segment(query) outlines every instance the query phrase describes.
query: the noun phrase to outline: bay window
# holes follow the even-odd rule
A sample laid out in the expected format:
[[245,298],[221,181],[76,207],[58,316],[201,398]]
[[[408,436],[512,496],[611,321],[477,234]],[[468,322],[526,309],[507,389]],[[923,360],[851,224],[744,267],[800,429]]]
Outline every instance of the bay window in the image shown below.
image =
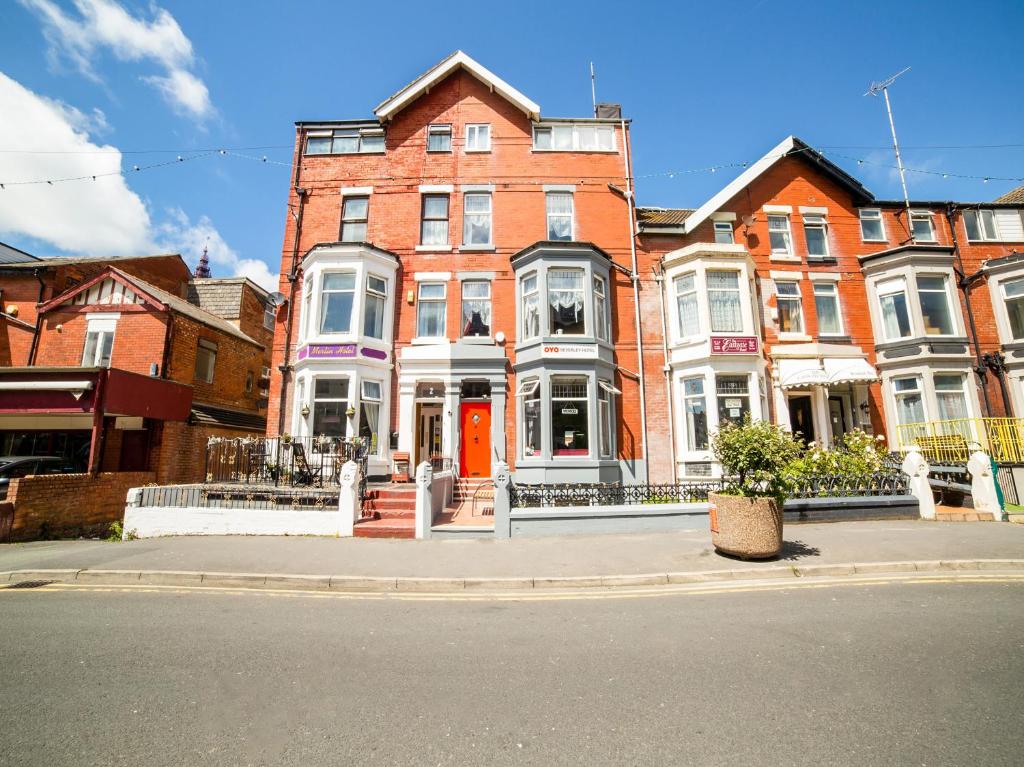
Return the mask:
[[804,333],[804,327],[802,313],[802,298],[799,283],[795,281],[776,281],[777,302],[779,329],[781,333]]
[[529,378],[522,381],[517,392],[517,397],[522,403],[523,445],[523,457],[532,457],[541,455],[541,412],[540,381],[536,378]]
[[803,222],[808,258],[828,259],[829,255],[827,232],[827,223],[824,215],[816,214],[803,214]]
[[906,283],[902,277],[878,283],[877,288],[882,318],[883,331],[886,340],[893,340],[911,336],[911,329],[906,290]]
[[554,241],[573,241],[574,234],[573,229],[574,207],[573,194],[569,192],[547,192],[546,197],[547,223],[547,239]]
[[378,455],[380,446],[379,439],[380,412],[382,396],[382,385],[380,381],[364,380],[361,383],[359,436],[365,441],[370,455]]
[[1003,282],[1002,287],[1004,302],[1008,315],[1013,340],[1024,340],[1024,277],[1014,280]]
[[786,215],[768,215],[769,236],[771,251],[772,254],[783,255],[792,255],[792,250],[789,217]]
[[387,288],[387,282],[382,278],[372,275],[367,275],[364,314],[364,335],[372,338],[383,339]]
[[368,208],[369,196],[352,196],[343,198],[342,219],[340,237],[340,242],[366,242],[367,234]]
[[492,244],[492,199],[490,193],[466,193],[464,197],[464,246],[488,246]]
[[880,209],[860,209],[859,214],[862,240],[866,242],[882,242],[886,241],[883,218]]
[[449,245],[449,196],[445,194],[429,194],[423,196],[422,207],[421,234],[421,245]]
[[442,283],[420,282],[418,289],[417,316],[417,336],[423,338],[431,338],[444,337],[446,333],[446,284]]
[[744,375],[717,375],[716,380],[716,395],[718,408],[719,424],[723,426],[728,423],[740,424],[750,412],[749,376]]
[[489,337],[491,333],[491,283],[487,281],[463,281],[462,286],[462,336],[467,337]]
[[351,329],[351,324],[355,287],[355,272],[328,272],[323,275],[321,293],[320,334],[341,333],[349,333]]
[[584,271],[579,269],[549,269],[547,273],[547,295],[548,299],[550,328],[554,335],[586,335],[585,306]]
[[678,320],[679,335],[684,338],[690,336],[697,335],[700,331],[698,303],[695,274],[691,272],[675,278],[673,282],[676,299]]
[[555,457],[585,456],[589,454],[588,416],[589,396],[587,379],[572,377],[552,377],[550,386],[552,451]]
[[596,334],[599,339],[607,341],[610,340],[610,330],[608,312],[607,293],[606,282],[604,278],[596,275],[593,279],[595,302],[595,312]]
[[813,287],[819,335],[842,335],[842,324],[837,284],[833,282],[814,282]]
[[706,275],[707,279],[707,289],[711,320],[711,332],[742,332],[741,304],[739,286],[739,273],[734,271],[708,271]]
[[522,330],[523,340],[540,336],[540,317],[538,279],[536,273],[532,273],[523,277],[520,283],[520,288],[522,305],[521,309],[523,326]]
[[892,379],[898,422],[902,425],[921,423],[926,421],[921,386],[921,378],[917,376],[911,376]]
[[954,329],[947,287],[946,277],[941,275],[918,275],[916,279],[920,304],[924,323],[924,330],[926,335],[953,335]]
[[708,450],[708,428],[706,403],[703,377],[683,378],[683,395],[684,403],[686,447],[688,451]]
[[313,436],[323,436],[345,438],[347,429],[347,419],[349,378],[316,378],[314,389],[313,426]]

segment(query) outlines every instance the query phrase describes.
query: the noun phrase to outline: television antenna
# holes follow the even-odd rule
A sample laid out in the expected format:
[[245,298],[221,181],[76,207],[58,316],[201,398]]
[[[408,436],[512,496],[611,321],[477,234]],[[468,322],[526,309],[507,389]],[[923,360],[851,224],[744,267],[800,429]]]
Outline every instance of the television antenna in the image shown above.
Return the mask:
[[877,96],[880,91],[884,98],[893,141],[893,145],[901,182],[907,215],[906,224],[913,240],[913,228],[910,221],[910,208],[909,195],[906,182],[905,171],[900,151],[888,91],[888,87],[894,83],[899,77],[909,71],[911,67],[906,68],[881,82],[872,82],[864,96]]
[[596,82],[595,69],[592,61],[589,65],[590,69],[590,74],[592,94],[593,113],[595,118],[597,117],[596,86]]

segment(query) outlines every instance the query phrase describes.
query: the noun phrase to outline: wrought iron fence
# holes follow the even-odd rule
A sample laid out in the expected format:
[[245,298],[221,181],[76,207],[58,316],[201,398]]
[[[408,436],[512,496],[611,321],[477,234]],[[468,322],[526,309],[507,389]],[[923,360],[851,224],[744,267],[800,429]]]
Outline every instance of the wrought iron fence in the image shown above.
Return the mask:
[[287,487],[220,485],[152,486],[143,487],[139,505],[143,507],[172,507],[227,508],[253,510],[317,510],[334,511],[338,510],[338,492],[336,488],[323,487],[291,488]]
[[822,474],[799,479],[791,488],[789,497],[802,499],[811,498],[844,497],[896,496],[909,494],[909,477],[901,472],[881,471],[862,477],[840,474]]
[[272,485],[276,487],[338,487],[342,466],[349,460],[355,461],[359,467],[359,483],[360,497],[364,496],[367,470],[368,450],[364,440],[357,438],[348,440],[328,437],[283,438],[211,438],[207,444],[205,479],[206,483],[243,483],[247,485]]
[[709,492],[721,491],[725,485],[721,479],[709,479],[704,481],[669,484],[647,484],[625,485],[576,483],[570,484],[510,484],[510,501],[512,507],[525,508],[572,506],[631,505],[706,502]]

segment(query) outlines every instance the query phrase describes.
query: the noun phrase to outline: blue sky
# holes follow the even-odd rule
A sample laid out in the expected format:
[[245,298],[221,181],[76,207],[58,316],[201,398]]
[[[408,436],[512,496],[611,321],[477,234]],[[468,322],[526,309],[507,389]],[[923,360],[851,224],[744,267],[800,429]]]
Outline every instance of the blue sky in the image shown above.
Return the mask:
[[[1019,54],[1024,2],[789,3],[749,2],[686,3],[526,2],[481,11],[479,2],[422,3],[142,2],[107,0],[7,0],[0,13],[0,183],[99,173],[185,157],[205,148],[267,147],[240,152],[258,159],[219,154],[142,172],[50,186],[8,186],[0,192],[0,239],[38,254],[180,249],[191,263],[208,239],[218,275],[240,272],[265,281],[278,270],[294,120],[368,117],[377,102],[458,47],[538,102],[547,116],[578,116],[590,113],[589,61],[596,63],[598,100],[621,102],[634,124],[634,165],[641,205],[697,206],[736,174],[735,170],[687,173],[691,169],[754,160],[791,132],[827,152],[878,196],[899,197],[883,103],[862,95],[870,82],[912,65],[891,92],[906,163],[912,169],[981,176],[1024,178],[1024,73]],[[989,200],[1019,184],[910,173],[911,196],[920,199]],[[1009,145],[999,148],[940,149],[931,147]],[[171,153],[128,153],[165,148]]]

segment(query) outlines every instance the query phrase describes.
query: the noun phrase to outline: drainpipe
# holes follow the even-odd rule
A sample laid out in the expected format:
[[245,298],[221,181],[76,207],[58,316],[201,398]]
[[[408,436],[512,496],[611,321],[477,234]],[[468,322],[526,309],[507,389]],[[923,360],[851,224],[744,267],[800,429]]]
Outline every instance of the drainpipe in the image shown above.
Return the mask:
[[293,330],[298,261],[298,256],[304,207],[308,191],[299,186],[302,155],[306,129],[300,128],[299,132],[296,163],[293,186],[299,200],[298,212],[293,215],[295,219],[295,230],[291,263],[287,278],[290,284],[286,324],[286,333],[284,345],[284,357],[279,369],[282,374],[281,388],[279,398],[278,435],[284,434],[285,427],[285,407],[287,390],[291,369],[290,361],[291,341]]
[[645,463],[642,481],[649,482],[649,463],[644,362],[641,329],[641,317],[638,268],[637,261],[635,219],[635,202],[632,184],[630,150],[626,130],[626,123],[623,118],[620,122],[624,148],[624,167],[626,186],[627,213],[629,220],[631,260],[631,277],[634,300],[634,313],[638,360],[642,452]]
[[664,275],[663,260],[659,260],[659,268],[656,272],[653,267],[654,279],[658,286],[661,322],[663,356],[665,363],[663,369],[666,389],[670,430],[670,448],[672,464],[673,482],[678,476],[678,470],[675,437],[675,429],[672,386],[671,368],[668,361],[669,357],[667,338],[667,318],[664,295]]
[[[981,383],[985,412],[987,417],[992,417],[991,404],[986,383],[986,367],[982,358],[974,314],[970,298],[969,285],[965,274],[961,252],[953,215],[958,208],[955,204],[949,203],[946,208],[945,215],[950,231],[951,240],[957,265],[958,286],[963,294],[971,337],[971,341],[974,347],[976,364],[975,372]],[[1004,400],[1004,406],[1009,413],[1009,403]]]

